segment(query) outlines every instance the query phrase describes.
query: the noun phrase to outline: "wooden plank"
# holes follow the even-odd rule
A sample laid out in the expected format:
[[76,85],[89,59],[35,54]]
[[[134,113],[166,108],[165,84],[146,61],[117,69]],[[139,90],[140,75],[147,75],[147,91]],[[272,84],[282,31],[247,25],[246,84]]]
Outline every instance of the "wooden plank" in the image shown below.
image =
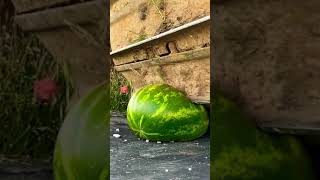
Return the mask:
[[17,13],[21,13],[37,9],[50,7],[51,6],[63,3],[67,3],[71,1],[72,0],[12,0],[13,3],[15,7]]
[[[146,43],[141,44],[133,49],[117,54],[112,55],[113,61],[115,65],[120,65],[142,60],[138,58],[141,57],[148,56],[147,60],[158,56],[159,52],[157,52],[157,48],[161,47],[161,46],[165,48],[169,48],[171,53],[175,53],[188,51],[193,49],[197,49],[210,46],[210,21],[205,22],[189,28],[182,31],[176,32],[176,33],[163,36],[159,39],[153,40]],[[174,49],[169,45],[173,43],[175,47]],[[140,55],[144,54],[144,56]]]
[[194,103],[201,104],[210,104],[210,94],[206,95],[208,96],[189,96],[189,97]]
[[320,127],[316,125],[311,124],[308,126],[306,126],[306,124],[285,125],[281,124],[273,123],[269,124],[259,124],[259,127],[264,131],[272,133],[281,134],[300,135],[320,135]]
[[[309,107],[308,111],[303,112],[287,113],[280,112],[273,114],[275,115],[269,114],[264,116],[268,116],[268,119],[257,119],[257,123],[260,128],[266,131],[267,131],[280,134],[298,134],[296,135],[320,134],[320,126],[319,115],[315,113],[317,109],[311,109],[313,108]],[[306,114],[310,116],[308,118]]]
[[40,31],[48,29],[67,26],[69,21],[74,24],[84,24],[95,23],[104,17],[103,14],[105,14],[105,7],[104,1],[96,0],[97,1],[92,1],[59,8],[51,9],[44,11],[37,12],[26,14],[16,16],[15,21],[25,31]]
[[177,63],[184,61],[188,61],[192,60],[201,59],[206,57],[210,57],[210,47],[205,47],[207,48],[202,48],[198,49],[175,54],[161,57],[157,57],[149,60],[141,61],[139,62],[126,64],[118,66],[115,66],[115,69],[120,72],[125,71],[129,71],[133,69],[139,69],[143,67],[155,66],[168,64]]

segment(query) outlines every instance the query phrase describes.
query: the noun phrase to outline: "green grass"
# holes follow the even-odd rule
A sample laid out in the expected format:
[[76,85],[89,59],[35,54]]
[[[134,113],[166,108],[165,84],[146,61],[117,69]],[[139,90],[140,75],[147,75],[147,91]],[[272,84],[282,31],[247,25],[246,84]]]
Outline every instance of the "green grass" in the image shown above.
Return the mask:
[[111,111],[122,112],[126,112],[128,102],[129,102],[130,97],[131,93],[127,94],[121,94],[120,91],[120,87],[124,86],[128,86],[130,92],[130,83],[125,79],[123,75],[112,68],[111,71],[111,98],[110,109]]
[[[66,113],[65,110],[68,104],[72,91],[71,83],[68,74],[67,65],[59,65],[53,58],[49,52],[45,49],[34,35],[23,33],[13,25],[11,25],[10,32],[6,31],[0,35],[0,107],[1,111],[0,116],[0,153],[9,156],[13,155],[18,156],[45,157],[51,156],[54,148],[55,141],[58,131]],[[52,77],[58,83],[59,89],[58,95],[54,101],[47,105],[41,105],[36,102],[33,93],[33,82],[46,76]]]
[[166,20],[165,10],[164,12],[163,8],[164,4],[164,0],[149,0],[149,3],[154,6],[156,6],[154,7],[158,10],[157,11],[161,17],[163,21]]
[[148,38],[148,35],[143,31],[142,31],[139,33],[135,33],[131,31],[130,32],[135,34],[137,37],[135,39],[131,40],[129,40],[129,43],[132,44],[142,41]]

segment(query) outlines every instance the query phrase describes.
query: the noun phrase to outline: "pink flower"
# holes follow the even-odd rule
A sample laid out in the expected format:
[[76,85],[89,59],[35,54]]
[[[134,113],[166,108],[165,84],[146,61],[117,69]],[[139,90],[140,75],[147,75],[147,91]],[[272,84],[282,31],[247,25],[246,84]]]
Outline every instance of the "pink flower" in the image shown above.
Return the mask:
[[128,86],[124,86],[120,87],[120,93],[123,94],[128,94],[129,93],[129,89]]
[[56,82],[54,80],[47,78],[41,80],[35,81],[33,87],[34,95],[37,99],[38,100],[42,102],[47,102],[47,103],[53,99],[56,94],[58,90]]

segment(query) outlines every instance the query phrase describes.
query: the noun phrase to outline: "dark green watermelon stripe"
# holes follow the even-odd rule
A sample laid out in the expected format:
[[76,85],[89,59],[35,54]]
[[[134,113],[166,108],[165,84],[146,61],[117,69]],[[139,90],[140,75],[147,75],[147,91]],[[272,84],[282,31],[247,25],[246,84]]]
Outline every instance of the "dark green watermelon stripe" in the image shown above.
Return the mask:
[[161,104],[159,108],[157,110],[152,116],[151,114],[151,118],[154,118],[158,116],[163,114],[163,113],[166,109],[168,105],[168,103],[164,104]]
[[148,137],[145,135],[151,136],[153,135],[162,136],[158,133],[148,133],[144,131],[142,125],[144,117],[144,114],[140,119],[140,124],[139,129],[136,129],[132,127],[129,128],[132,129],[136,135],[142,136],[142,137],[146,138]]
[[130,119],[132,120],[128,121],[129,127],[131,127],[138,128],[138,127],[135,120],[134,115],[131,113],[134,111],[130,110],[130,112],[128,107],[128,113],[127,113],[129,116],[130,117],[126,119]]
[[143,120],[145,116],[146,115],[142,115],[140,118],[139,123],[139,129],[143,130],[142,129],[142,126]]
[[[137,100],[141,101],[141,96],[145,96],[145,92],[146,94],[147,92],[150,97],[150,93],[149,91],[154,89],[157,87],[152,85],[150,87],[152,88],[148,89],[142,89],[138,90],[134,96],[132,96],[133,100],[129,102],[128,108],[129,116],[131,119],[135,119],[133,115],[132,116],[132,112],[136,109],[139,104],[138,103],[132,104],[129,103],[131,102],[135,102],[135,100]],[[137,129],[140,128],[141,130],[141,125],[139,126],[137,125],[135,120],[131,121],[128,121],[131,123],[132,121],[132,125]],[[141,121],[141,117],[140,120],[138,121]],[[142,122],[138,123],[141,124],[141,123]],[[148,100],[147,98],[146,101]],[[142,103],[144,102],[139,102]]]
[[142,129],[140,132],[140,136],[144,137],[146,139],[151,139],[150,136],[164,136],[159,133],[150,133],[144,132]]

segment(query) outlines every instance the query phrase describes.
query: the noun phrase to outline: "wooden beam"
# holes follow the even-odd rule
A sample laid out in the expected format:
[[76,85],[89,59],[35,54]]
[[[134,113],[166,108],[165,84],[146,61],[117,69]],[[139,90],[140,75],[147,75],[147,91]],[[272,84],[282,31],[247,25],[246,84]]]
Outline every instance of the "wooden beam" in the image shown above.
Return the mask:
[[264,131],[277,134],[281,134],[298,135],[320,135],[320,129],[319,124],[309,124],[309,125],[304,123],[304,124],[293,123],[289,124],[285,124],[281,122],[279,122],[271,121],[273,122],[265,123],[258,122],[258,126]]
[[206,48],[197,49],[175,54],[155,58],[138,62],[115,66],[115,69],[120,72],[125,71],[129,71],[133,69],[139,69],[143,67],[153,66],[169,64],[178,63],[178,62],[187,61],[205,58],[206,57],[210,57],[210,47],[204,47]]
[[201,24],[206,23],[210,23],[210,14],[209,16],[205,16],[201,18],[196,20],[180,26],[169,30],[157,35],[135,43],[119,49],[115,50],[113,50],[110,54],[112,57],[116,55],[132,49],[137,48],[140,46],[143,46],[149,43],[154,42],[167,36],[180,32],[180,33],[186,30],[187,29],[198,26]]
[[194,102],[198,104],[210,104],[210,96],[208,97],[203,97],[197,96],[199,97],[193,97],[189,96],[190,99]]
[[106,6],[102,3],[105,1],[98,0],[87,2],[64,7],[51,9],[46,10],[27,14],[19,15],[15,17],[15,22],[25,31],[40,31],[59,27],[68,26],[68,22],[75,24],[84,24],[95,23],[99,20],[104,18],[103,14],[106,13]]
[[33,0],[12,0],[13,5],[14,4],[16,11],[18,14],[34,10],[43,8],[47,8],[51,6],[63,3],[67,3],[71,1],[69,0],[37,0],[39,1]]

